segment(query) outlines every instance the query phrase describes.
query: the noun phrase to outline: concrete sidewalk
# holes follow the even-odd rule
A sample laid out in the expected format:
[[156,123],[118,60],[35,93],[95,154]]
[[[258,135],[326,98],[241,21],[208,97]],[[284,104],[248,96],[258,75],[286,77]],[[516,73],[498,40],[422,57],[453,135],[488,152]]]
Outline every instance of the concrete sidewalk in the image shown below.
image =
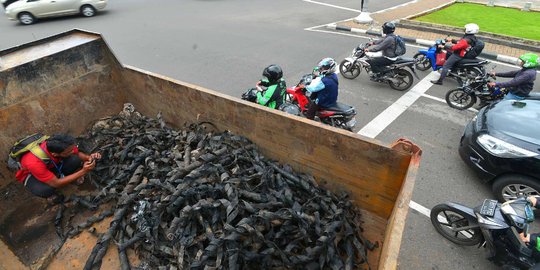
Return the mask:
[[[371,17],[375,20],[371,25],[357,23],[352,20],[353,19],[337,23],[338,26],[341,26],[366,30],[380,31],[380,27],[384,22],[401,20],[430,10],[434,10],[453,3],[456,2],[453,0],[417,0],[417,1],[380,12],[371,13]],[[486,45],[484,51],[492,54],[513,57],[518,57],[521,55],[530,51],[515,48],[508,46],[486,42]],[[434,41],[434,40],[447,37],[444,35],[439,33],[401,28],[398,27],[395,33],[401,36]],[[499,0],[494,3],[503,5],[505,4],[510,5],[512,1]],[[537,5],[540,0],[533,0],[533,5]],[[477,2],[487,2],[487,0],[483,0],[481,1],[474,1]],[[540,48],[537,49],[535,53],[539,52]],[[460,38],[460,36],[456,36],[453,38]]]

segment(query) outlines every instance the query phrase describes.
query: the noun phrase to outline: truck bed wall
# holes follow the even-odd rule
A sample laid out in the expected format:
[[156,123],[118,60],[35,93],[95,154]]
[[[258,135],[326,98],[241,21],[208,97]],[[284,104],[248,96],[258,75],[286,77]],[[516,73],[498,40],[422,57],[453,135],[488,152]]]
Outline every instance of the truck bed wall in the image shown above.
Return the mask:
[[[139,69],[120,65],[103,39],[98,35],[74,30],[41,42],[47,46],[63,37],[86,38],[85,42],[42,56],[38,53],[36,58],[27,57],[19,63],[11,57],[7,66],[0,67],[0,153],[8,153],[13,142],[22,136],[37,131],[49,134],[57,132],[79,134],[92,122],[102,117],[118,113],[125,102],[133,103],[138,111],[152,117],[161,111],[165,120],[174,126],[180,127],[187,123],[211,121],[219,130],[227,130],[245,136],[255,142],[266,156],[292,166],[297,170],[312,174],[318,181],[331,189],[348,191],[356,204],[363,209],[365,223],[361,225],[369,241],[379,241],[381,246],[369,255],[372,269],[390,269],[395,268],[403,229],[417,166],[409,152],[396,150],[360,136],[298,117],[269,109],[190,84],[174,80]],[[6,155],[0,155],[0,187],[14,181],[11,173],[5,167]],[[2,58],[28,48],[23,47],[13,50],[0,52]],[[30,42],[27,47],[33,50],[42,44]],[[381,258],[381,252],[385,253],[385,258]]]
[[57,39],[53,37],[0,53],[1,62],[0,75],[0,188],[14,181],[13,173],[7,170],[5,164],[9,150],[13,143],[23,136],[36,132],[51,134],[62,132],[79,135],[92,121],[108,115],[118,113],[127,99],[121,88],[121,67],[105,43],[94,35],[75,32],[71,35]]

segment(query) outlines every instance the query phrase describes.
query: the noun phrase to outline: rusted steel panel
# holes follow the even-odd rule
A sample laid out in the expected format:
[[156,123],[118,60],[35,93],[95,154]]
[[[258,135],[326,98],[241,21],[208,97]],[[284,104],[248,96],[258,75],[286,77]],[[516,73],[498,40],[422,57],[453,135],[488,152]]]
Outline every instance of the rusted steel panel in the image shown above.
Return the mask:
[[[91,121],[119,111],[126,98],[122,89],[120,67],[112,59],[112,55],[103,41],[99,39],[69,48],[55,54],[32,61],[0,72],[0,125],[2,129],[0,136],[0,153],[8,153],[11,145],[19,138],[30,133],[37,131],[47,133],[66,132],[76,134],[80,133]],[[13,180],[8,171],[1,165],[0,174],[0,187]],[[0,155],[0,162],[5,162],[7,155]]]

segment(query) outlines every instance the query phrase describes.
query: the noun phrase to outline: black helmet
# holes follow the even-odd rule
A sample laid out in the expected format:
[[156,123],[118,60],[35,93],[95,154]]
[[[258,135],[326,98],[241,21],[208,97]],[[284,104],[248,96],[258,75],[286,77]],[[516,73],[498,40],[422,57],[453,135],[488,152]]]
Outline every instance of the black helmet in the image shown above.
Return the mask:
[[392,22],[385,22],[382,26],[383,33],[385,34],[389,34],[394,32],[396,27],[394,23]]
[[263,70],[262,76],[263,76],[267,79],[270,84],[272,84],[276,83],[282,78],[283,74],[281,67],[277,65],[273,64],[271,65],[270,65]]

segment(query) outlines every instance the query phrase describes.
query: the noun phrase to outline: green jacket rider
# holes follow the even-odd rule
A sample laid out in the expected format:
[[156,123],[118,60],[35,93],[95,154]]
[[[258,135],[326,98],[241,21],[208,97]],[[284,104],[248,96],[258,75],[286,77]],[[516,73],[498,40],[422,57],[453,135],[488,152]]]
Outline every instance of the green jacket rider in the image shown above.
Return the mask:
[[286,94],[286,82],[282,79],[283,73],[281,68],[277,65],[272,64],[263,70],[263,78],[258,85],[264,86],[266,89],[257,86],[258,91],[257,94],[257,103],[261,105],[266,106],[270,108],[277,109],[284,103]]

